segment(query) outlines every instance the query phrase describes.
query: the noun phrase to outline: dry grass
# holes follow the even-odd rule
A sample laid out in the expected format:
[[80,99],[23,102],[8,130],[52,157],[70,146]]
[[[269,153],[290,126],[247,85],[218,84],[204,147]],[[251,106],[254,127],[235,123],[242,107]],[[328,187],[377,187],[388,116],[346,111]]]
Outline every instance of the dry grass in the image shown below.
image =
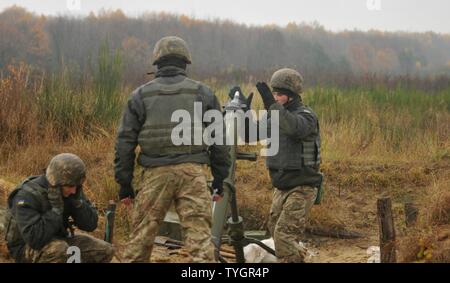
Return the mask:
[[[450,179],[450,121],[448,93],[422,98],[416,94],[410,96],[402,91],[397,99],[380,93],[346,93],[335,90],[311,90],[305,94],[305,101],[316,109],[321,119],[321,129],[323,144],[323,159],[322,170],[326,176],[325,195],[322,204],[312,209],[310,225],[333,228],[359,230],[373,235],[377,233],[375,204],[377,196],[387,194],[393,197],[395,221],[400,235],[406,236],[399,239],[400,251],[404,251],[404,261],[413,261],[421,250],[433,249],[432,261],[449,261],[447,240],[439,240],[450,220],[450,195],[448,191]],[[41,90],[40,80],[32,80],[32,72],[23,66],[11,70],[11,75],[2,79],[0,83],[0,167],[1,177],[15,184],[30,175],[42,174],[52,156],[62,152],[71,152],[81,156],[88,168],[88,176],[85,191],[101,211],[107,206],[109,200],[117,198],[118,187],[114,180],[113,164],[115,131],[117,120],[110,122],[116,110],[112,105],[108,115],[99,114],[104,120],[85,118],[93,116],[77,116],[79,104],[74,104],[72,110],[64,95],[72,96],[77,94],[69,85],[62,84],[62,100],[51,100],[53,112],[44,115],[38,104],[30,103]],[[263,160],[261,157],[257,162],[239,161],[236,182],[239,207],[246,229],[265,229],[272,196],[271,182]],[[421,219],[416,229],[405,229],[403,213],[403,202],[414,201],[421,205]],[[116,240],[118,245],[122,244],[130,230],[129,212],[119,205],[116,220]],[[227,88],[220,88],[218,93],[222,103],[226,100]],[[55,117],[60,117],[72,126],[61,131],[62,122]],[[101,218],[96,236],[103,237],[103,223]],[[260,98],[255,94],[255,108],[259,110],[262,106]],[[86,89],[82,94],[92,98],[95,92]],[[253,86],[244,85],[245,94],[255,90]],[[245,150],[256,151],[260,148],[247,146]],[[65,116],[65,107],[69,107],[71,115]],[[93,101],[83,100],[87,107]],[[389,109],[390,103],[399,104]],[[0,199],[4,204],[4,192]],[[48,94],[55,95],[51,90]]]
[[427,223],[434,225],[443,225],[450,224],[450,190],[449,192],[450,185],[450,181],[442,184],[435,184],[432,189],[432,190],[425,201],[431,205],[426,206],[425,215]]
[[[326,176],[326,192],[322,204],[313,208],[310,225],[323,227],[362,231],[369,234],[377,234],[375,206],[377,196],[384,193],[393,195],[395,219],[399,231],[405,231],[410,236],[416,235],[404,228],[402,205],[404,201],[419,200],[421,196],[428,196],[423,203],[424,226],[429,232],[431,226],[447,222],[449,208],[448,183],[436,182],[436,175],[445,180],[450,180],[444,173],[450,165],[446,158],[437,163],[418,162],[374,164],[369,162],[329,161],[325,152],[323,170]],[[26,176],[41,173],[52,156],[61,152],[72,152],[79,155],[86,163],[88,168],[88,177],[85,190],[89,198],[94,201],[101,213],[110,199],[115,199],[118,188],[114,181],[113,168],[113,155],[114,133],[99,132],[95,137],[89,138],[77,137],[66,143],[48,143],[31,145],[9,155],[9,159],[1,161],[0,170],[14,185]],[[239,161],[236,182],[240,212],[243,217],[246,229],[265,229],[272,196],[271,184],[263,159],[259,159],[256,163],[245,161]],[[130,230],[129,212],[119,205],[116,220],[116,244],[122,244]],[[410,240],[401,240],[401,245],[416,244],[413,248],[406,249],[416,255],[421,250],[417,245],[419,239],[415,236]],[[102,217],[95,235],[102,238],[104,222]],[[435,252],[436,259],[447,261],[444,256]],[[436,236],[436,231],[431,230],[428,235]]]
[[450,164],[447,164],[446,171],[441,172],[440,177],[427,187],[427,192],[424,196],[419,205],[419,218],[417,224],[413,227],[406,230],[406,236],[399,239],[399,250],[401,254],[401,261],[408,262],[418,261],[421,262],[450,262],[450,190],[450,174],[449,172]]
[[30,77],[30,70],[23,65],[16,67],[10,66],[8,70],[11,75],[0,80],[0,145],[9,149],[14,149],[30,142],[33,138],[33,136],[37,137],[39,125],[36,124],[37,118],[37,109],[32,100],[33,92],[29,89],[30,85],[29,79]]
[[0,178],[0,220],[1,218],[0,227],[0,263],[4,262],[8,262],[11,261],[11,260],[8,255],[6,243],[4,241],[4,230],[7,228],[4,225],[3,221],[5,213],[6,202],[8,194],[13,190],[14,186],[14,184],[4,180]]

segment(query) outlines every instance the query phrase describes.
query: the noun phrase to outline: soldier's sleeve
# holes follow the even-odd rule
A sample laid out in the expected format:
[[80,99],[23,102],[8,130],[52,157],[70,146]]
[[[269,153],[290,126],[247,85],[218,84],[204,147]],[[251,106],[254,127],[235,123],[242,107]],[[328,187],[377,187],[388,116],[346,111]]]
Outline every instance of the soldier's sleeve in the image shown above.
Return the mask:
[[17,224],[24,241],[33,249],[39,250],[52,240],[52,238],[63,228],[63,220],[61,215],[58,215],[54,212],[50,210],[44,213],[40,213],[38,209],[39,204],[35,198],[31,195],[20,191],[13,199],[12,210]]
[[135,152],[138,142],[138,136],[145,119],[145,111],[144,106],[139,94],[139,90],[135,90],[130,97],[124,110],[120,126],[118,130],[115,146],[115,157],[114,161],[115,171],[115,178],[116,182],[122,185],[129,186],[132,182],[135,159]]
[[[228,175],[229,167],[231,166],[230,147],[226,145],[225,140],[225,125],[223,125],[223,131],[222,135],[224,139],[223,145],[211,145],[209,148],[209,155],[211,163],[211,172],[215,180],[220,182],[224,180]],[[203,91],[205,95],[207,106],[207,110],[214,109],[222,112],[221,106],[217,98],[209,88],[203,86]]]
[[301,139],[306,137],[313,133],[318,131],[317,123],[318,124],[316,115],[311,111],[307,109],[302,110],[299,114],[292,113],[286,109],[281,105],[275,102],[270,108],[270,110],[279,110],[279,126],[280,130],[290,137],[296,139]]
[[81,230],[85,231],[90,232],[94,231],[97,227],[98,221],[98,214],[96,209],[92,205],[89,200],[85,197],[84,193],[82,193],[78,206],[75,206],[74,203],[69,201],[70,210],[70,214],[74,221],[76,226]]

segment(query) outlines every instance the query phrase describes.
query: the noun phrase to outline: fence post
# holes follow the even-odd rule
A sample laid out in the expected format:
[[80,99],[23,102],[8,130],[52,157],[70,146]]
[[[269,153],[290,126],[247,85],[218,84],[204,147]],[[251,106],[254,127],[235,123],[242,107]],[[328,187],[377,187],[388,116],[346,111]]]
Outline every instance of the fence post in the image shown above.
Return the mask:
[[378,198],[377,205],[378,216],[380,239],[380,259],[381,263],[395,263],[396,259],[395,238],[396,238],[391,203],[391,199],[388,197]]

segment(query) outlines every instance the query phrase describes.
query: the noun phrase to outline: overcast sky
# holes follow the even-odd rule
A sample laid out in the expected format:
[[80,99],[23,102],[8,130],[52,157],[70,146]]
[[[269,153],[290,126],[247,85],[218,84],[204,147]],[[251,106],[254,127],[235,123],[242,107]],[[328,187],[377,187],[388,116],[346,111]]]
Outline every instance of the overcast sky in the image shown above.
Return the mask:
[[237,22],[255,25],[268,24],[277,24],[283,26],[290,22],[304,22],[309,23],[316,21],[329,30],[336,31],[357,29],[362,30],[375,29],[393,31],[431,31],[450,34],[450,1],[446,0],[309,0],[202,0],[128,0],[124,1],[112,0],[24,0],[20,1],[0,0],[0,10],[15,4],[26,8],[39,14],[78,14],[85,15],[92,11],[96,12],[101,9],[120,9],[129,15],[136,16],[144,12],[163,11],[186,15],[204,19],[230,19]]

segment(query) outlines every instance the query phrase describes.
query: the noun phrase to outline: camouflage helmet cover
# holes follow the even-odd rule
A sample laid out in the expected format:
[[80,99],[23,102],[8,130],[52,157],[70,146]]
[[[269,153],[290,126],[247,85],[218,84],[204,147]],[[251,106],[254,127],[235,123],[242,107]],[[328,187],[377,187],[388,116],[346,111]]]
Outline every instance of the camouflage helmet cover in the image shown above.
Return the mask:
[[270,84],[272,88],[285,89],[289,90],[296,94],[302,93],[303,89],[302,82],[303,84],[303,78],[301,74],[295,70],[288,68],[284,68],[277,71],[273,74],[271,79]]
[[84,181],[86,173],[86,168],[84,162],[77,156],[73,154],[69,153],[63,153],[59,154],[52,158],[46,170],[46,176],[51,186],[56,186],[71,185],[77,186],[81,185]]
[[191,55],[186,43],[184,40],[176,36],[168,36],[160,39],[155,45],[153,53],[153,57],[154,61],[153,65],[156,65],[159,60],[163,57],[170,55],[174,55],[183,58],[189,65],[191,62]]

